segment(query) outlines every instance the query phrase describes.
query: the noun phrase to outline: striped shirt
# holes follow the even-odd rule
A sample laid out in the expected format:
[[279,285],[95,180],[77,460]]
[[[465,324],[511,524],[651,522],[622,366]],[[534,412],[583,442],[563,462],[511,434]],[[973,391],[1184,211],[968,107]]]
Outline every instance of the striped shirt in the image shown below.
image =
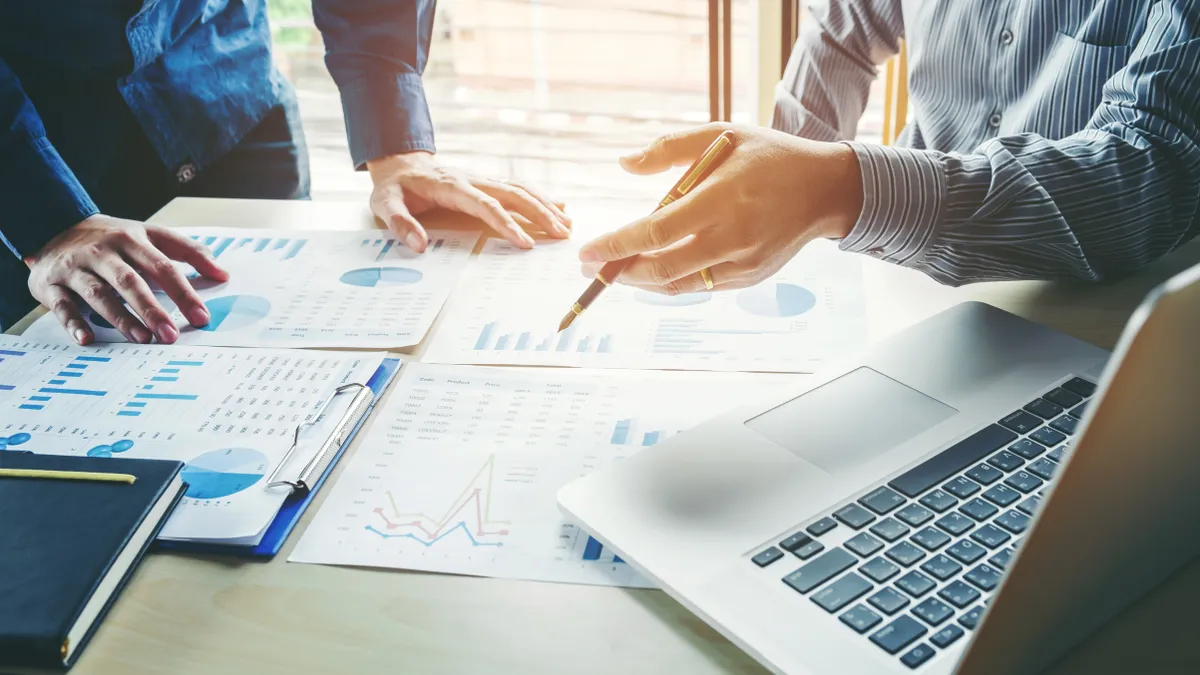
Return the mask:
[[898,51],[901,37],[907,42],[910,112],[908,124],[894,147],[849,141],[859,160],[864,186],[863,213],[840,247],[921,270],[944,284],[1021,278],[1103,280],[1131,272],[1183,244],[1200,229],[1200,0],[832,0],[811,9],[776,93],[775,128],[824,142],[852,139],[879,64]]

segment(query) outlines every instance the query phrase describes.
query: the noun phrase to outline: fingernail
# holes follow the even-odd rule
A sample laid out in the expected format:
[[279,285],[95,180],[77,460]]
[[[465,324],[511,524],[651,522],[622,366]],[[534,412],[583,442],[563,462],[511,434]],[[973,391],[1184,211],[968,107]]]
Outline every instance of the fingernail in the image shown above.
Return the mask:
[[130,331],[136,343],[143,344],[149,343],[152,339],[152,335],[146,328],[138,326],[134,328]]
[[604,259],[595,250],[588,248],[580,249],[579,256],[580,261],[585,263],[596,262],[600,262]]
[[76,341],[81,346],[86,344],[90,336],[86,330],[82,328],[76,328],[73,334]]
[[567,226],[561,223],[555,222],[555,231],[563,237],[567,237],[570,235],[570,231]]
[[628,162],[639,163],[644,159],[645,155],[643,151],[639,150],[622,156],[621,159]]
[[520,238],[522,242],[527,246],[525,247],[531,248],[535,246],[535,242],[533,238],[528,235],[523,233]]
[[422,250],[423,246],[423,242],[420,236],[415,233],[409,233],[405,239],[406,245],[411,249],[418,252]]
[[156,335],[160,343],[169,344],[173,343],[178,337],[179,334],[177,329],[173,325],[167,324],[159,326],[156,332]]
[[194,326],[199,327],[208,325],[211,319],[209,312],[205,308],[201,307],[199,308],[195,308],[189,311],[188,316],[189,322]]

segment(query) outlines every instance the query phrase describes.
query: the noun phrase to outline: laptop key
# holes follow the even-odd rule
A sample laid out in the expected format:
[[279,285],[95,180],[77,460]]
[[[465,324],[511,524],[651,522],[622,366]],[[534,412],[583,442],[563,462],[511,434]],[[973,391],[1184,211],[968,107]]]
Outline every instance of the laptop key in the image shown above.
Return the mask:
[[996,504],[1002,507],[1006,507],[1020,499],[1022,494],[1004,485],[996,485],[983,493],[983,497]]
[[875,557],[858,568],[859,573],[860,572],[877,583],[882,583],[898,574],[900,570],[898,566],[881,557]]
[[906,666],[912,669],[916,669],[930,659],[935,654],[935,650],[928,645],[922,643],[916,646],[900,657],[900,661]]
[[997,517],[993,522],[1008,531],[1014,534],[1021,534],[1026,530],[1031,519],[1020,511],[1010,510]]
[[1042,458],[1028,465],[1025,470],[1045,480],[1051,480],[1057,467],[1055,463],[1045,458]]
[[1002,574],[994,568],[986,564],[981,564],[970,570],[965,574],[963,578],[983,591],[989,592],[995,589],[998,584]]
[[794,555],[802,560],[807,560],[824,550],[824,546],[820,541],[814,540],[810,540],[807,544],[791,552]]
[[979,431],[889,482],[888,486],[906,496],[914,498],[989,455],[996,450],[1016,440],[1017,434],[998,425],[992,424]]
[[961,571],[962,566],[944,554],[938,554],[921,565],[921,570],[941,581],[945,581]]
[[962,628],[954,624],[950,624],[939,630],[930,637],[930,641],[938,647],[943,649],[950,646],[965,634]]
[[802,532],[797,532],[779,542],[779,547],[787,551],[791,552],[808,544],[813,541],[810,537]]
[[871,512],[855,503],[850,503],[834,512],[833,516],[839,521],[856,530],[861,529],[875,520],[875,516]]
[[858,604],[840,615],[839,618],[842,622],[853,629],[860,634],[870,629],[882,621],[882,617],[872,611],[862,604]]
[[1063,415],[1049,423],[1051,427],[1067,435],[1072,435],[1075,433],[1079,420],[1073,417],[1067,415]]
[[977,605],[963,614],[958,619],[958,623],[968,629],[973,630],[977,627],[982,615],[983,608],[981,605]]
[[863,532],[842,543],[844,546],[861,557],[865,558],[869,557],[878,551],[885,545],[880,541],[866,532]]
[[916,616],[932,626],[936,626],[944,622],[954,615],[954,610],[948,605],[935,597],[930,597],[915,606],[911,609],[912,614]]
[[904,504],[905,498],[886,486],[880,486],[857,501],[879,515],[884,515]]
[[935,587],[936,583],[928,577],[916,570],[912,570],[907,574],[901,577],[895,582],[895,586],[899,588],[915,598],[919,598],[927,593]]
[[990,549],[996,549],[1009,541],[1011,535],[998,528],[991,524],[988,524],[981,527],[971,534],[971,538]]
[[947,534],[933,527],[927,527],[910,536],[910,540],[918,544],[922,547],[930,551],[934,551],[946,545],[951,539]]
[[938,592],[938,596],[956,607],[961,609],[981,598],[981,593],[975,588],[966,584],[961,580],[955,580],[943,588]]
[[1017,489],[1024,493],[1029,493],[1035,491],[1043,485],[1043,481],[1039,478],[1026,471],[1019,471],[1009,476],[1004,483],[1009,486]]
[[931,492],[920,499],[919,502],[923,505],[939,513],[944,512],[958,503],[958,499],[939,489]]
[[868,598],[867,602],[880,611],[888,615],[894,614],[898,611],[906,606],[911,602],[909,598],[893,589],[889,587],[885,587],[875,594]]
[[1046,457],[1058,463],[1061,463],[1067,447],[1064,445],[1055,448],[1048,453]]
[[938,527],[952,535],[957,536],[963,534],[973,528],[975,524],[973,520],[964,516],[957,512],[951,512],[941,518],[935,523]]
[[1023,409],[1043,419],[1050,419],[1059,415],[1063,412],[1063,407],[1041,398],[1038,398],[1025,405]]
[[980,490],[980,486],[976,483],[962,476],[958,476],[942,486],[943,490],[961,499],[966,499]]
[[989,518],[998,511],[997,507],[986,501],[979,498],[975,498],[962,506],[959,510],[974,519],[979,521],[983,521]]
[[987,554],[987,549],[974,542],[969,539],[963,539],[956,542],[945,552],[952,557],[965,564],[971,564]]
[[1017,505],[1016,508],[1026,514],[1032,516],[1036,511],[1040,503],[1041,498],[1035,496],[1031,496]]
[[1001,569],[1006,569],[1013,555],[1013,549],[1007,548],[998,552],[989,559],[988,562]]
[[890,543],[895,541],[908,533],[911,529],[891,516],[878,522],[869,529],[871,533]]
[[1065,440],[1067,436],[1060,431],[1047,427],[1042,427],[1030,434],[1030,438],[1048,447],[1057,445]]
[[1084,402],[1073,408],[1068,412],[1069,415],[1077,419],[1081,419],[1083,415],[1086,410],[1089,403],[1088,401],[1084,401]]
[[927,633],[927,629],[917,621],[906,615],[902,615],[870,636],[870,640],[889,654],[894,655]]
[[1043,395],[1042,398],[1047,400],[1064,408],[1071,408],[1083,401],[1083,397],[1076,393],[1060,387],[1050,391]]
[[1025,434],[1035,429],[1042,424],[1042,419],[1023,410],[1019,410],[1010,414],[999,421],[999,424],[1019,434]]
[[985,463],[976,466],[966,472],[966,475],[973,480],[984,485],[989,485],[1003,477],[1003,473],[994,467]]
[[855,564],[857,559],[842,548],[833,548],[783,578],[784,583],[801,593],[806,593],[823,584]]
[[1018,468],[1025,462],[1014,454],[1007,451],[1003,451],[989,459],[988,463],[1006,472],[1010,472]]
[[896,517],[909,525],[914,527],[919,526],[927,521],[935,515],[932,511],[916,503],[910,503],[895,513]]
[[1008,451],[1018,455],[1026,459],[1033,459],[1045,452],[1045,447],[1026,438],[1023,438],[1008,447]]
[[770,547],[753,556],[751,560],[759,567],[765,567],[777,561],[783,557],[783,553],[778,549],[774,547]]
[[811,524],[806,528],[806,532],[813,537],[818,537],[825,534],[837,527],[836,521],[830,517],[824,517],[819,520]]
[[1086,398],[1093,395],[1096,388],[1095,384],[1081,378],[1076,377],[1062,385],[1063,388]]
[[885,556],[905,567],[909,567],[920,560],[925,557],[926,553],[919,548],[904,540],[885,552]]
[[811,600],[826,611],[832,613],[837,612],[869,591],[873,588],[871,584],[857,574],[851,572],[813,594]]

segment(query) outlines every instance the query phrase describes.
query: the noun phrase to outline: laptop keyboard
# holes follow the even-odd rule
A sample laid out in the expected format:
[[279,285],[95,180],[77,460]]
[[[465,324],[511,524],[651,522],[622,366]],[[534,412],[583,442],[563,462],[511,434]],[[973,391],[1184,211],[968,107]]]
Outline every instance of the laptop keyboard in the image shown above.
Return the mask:
[[760,567],[787,565],[788,559],[805,561],[781,580],[795,592],[808,596],[815,604],[909,668],[917,669],[976,626],[1038,507],[1048,481],[1052,480],[1096,385],[1077,376],[890,481],[756,553],[750,560]]

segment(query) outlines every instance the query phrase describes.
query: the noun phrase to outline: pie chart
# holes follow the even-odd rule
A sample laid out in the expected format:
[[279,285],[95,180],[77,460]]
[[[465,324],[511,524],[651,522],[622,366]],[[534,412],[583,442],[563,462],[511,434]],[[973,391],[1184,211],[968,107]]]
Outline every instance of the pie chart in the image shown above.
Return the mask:
[[816,305],[816,297],[813,292],[804,287],[789,283],[776,282],[763,284],[740,292],[737,297],[737,303],[741,309],[751,314],[766,317],[788,317],[797,316],[809,311]]
[[415,269],[403,267],[374,267],[353,270],[345,273],[339,278],[341,282],[348,285],[371,288],[383,286],[410,285],[420,282],[423,277],[423,273]]
[[270,313],[271,303],[265,298],[253,295],[229,295],[208,300],[205,304],[211,316],[210,323],[198,330],[210,331],[227,331],[240,329],[258,322],[265,318]]
[[185,496],[194,499],[217,499],[230,496],[251,487],[260,481],[267,472],[267,459],[260,451],[246,448],[231,448],[207,452],[186,463],[181,473],[183,480],[189,484]]
[[686,293],[673,296],[640,290],[635,293],[635,299],[644,304],[658,306],[672,306],[676,307],[697,305],[708,302],[712,297],[710,293]]

